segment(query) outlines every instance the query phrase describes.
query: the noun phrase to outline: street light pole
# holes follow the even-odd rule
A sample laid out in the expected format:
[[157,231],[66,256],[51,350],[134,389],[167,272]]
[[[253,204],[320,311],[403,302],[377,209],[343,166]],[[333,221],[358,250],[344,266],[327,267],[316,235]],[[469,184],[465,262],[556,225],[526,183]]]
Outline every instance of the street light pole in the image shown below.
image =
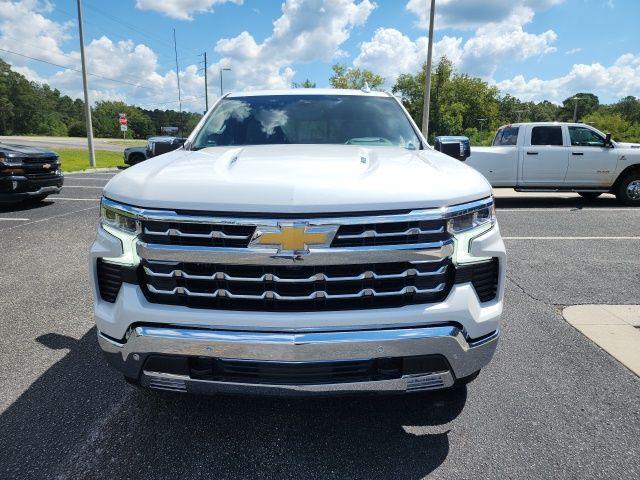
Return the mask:
[[220,67],[220,95],[222,98],[223,94],[223,71],[229,71],[232,69],[230,68],[226,68]]
[[83,22],[81,0],[77,0],[78,21],[79,29],[79,35],[81,59],[82,73],[84,96],[86,125],[89,156],[89,163],[92,168],[96,166],[93,142],[93,137],[91,113],[91,109],[89,99],[86,63],[83,34]]
[[204,52],[204,72],[205,92],[205,101],[206,111],[210,110],[209,109],[208,96],[208,90],[207,69],[207,52]]
[[573,122],[575,123],[577,122],[578,104],[579,100],[583,99],[581,98],[583,97],[577,97],[577,96],[572,99],[575,100],[575,104],[573,118]]
[[422,132],[425,138],[428,142],[429,125],[430,95],[431,78],[432,58],[433,36],[435,8],[435,0],[431,0],[429,27],[427,62],[425,77],[425,91],[423,105],[422,128]]

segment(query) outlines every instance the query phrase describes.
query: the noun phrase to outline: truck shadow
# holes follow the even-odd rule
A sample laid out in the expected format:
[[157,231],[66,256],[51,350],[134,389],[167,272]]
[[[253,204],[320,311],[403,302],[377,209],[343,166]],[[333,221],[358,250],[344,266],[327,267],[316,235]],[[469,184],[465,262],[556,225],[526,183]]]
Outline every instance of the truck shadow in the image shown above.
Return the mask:
[[28,211],[34,210],[46,207],[54,204],[53,199],[48,199],[43,201],[37,202],[30,202],[0,203],[0,213],[2,213]]
[[38,337],[36,341],[51,349],[68,351],[17,398],[0,416],[0,478],[141,478],[290,478],[310,477],[333,478],[422,478],[441,464],[449,453],[448,424],[460,414],[466,402],[466,390],[409,396],[341,397],[294,399],[251,397],[207,397],[149,392],[128,386],[117,373],[108,368],[99,352],[93,327],[79,340],[53,333]]

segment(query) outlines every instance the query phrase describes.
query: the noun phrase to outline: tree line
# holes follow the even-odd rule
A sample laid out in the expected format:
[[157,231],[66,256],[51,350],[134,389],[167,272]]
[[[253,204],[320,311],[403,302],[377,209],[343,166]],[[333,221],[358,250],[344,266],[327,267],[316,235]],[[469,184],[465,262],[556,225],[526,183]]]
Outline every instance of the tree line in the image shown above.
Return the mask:
[[[74,99],[47,85],[31,81],[19,73],[12,70],[9,64],[0,59],[0,135],[86,136],[84,102],[80,99]],[[92,116],[94,135],[98,137],[121,138],[122,134],[118,121],[119,113],[126,113],[128,122],[127,138],[143,138],[160,134],[163,126],[182,126],[185,137],[189,134],[201,117],[199,113],[182,112],[182,116],[176,110],[148,110],[118,101],[98,101],[92,109]]]
[[[597,96],[591,93],[579,92],[565,99],[560,106],[546,100],[539,102],[524,102],[508,94],[502,95],[498,89],[479,78],[457,72],[449,60],[443,56],[431,73],[431,85],[429,135],[431,143],[436,135],[467,135],[473,144],[488,144],[492,141],[495,131],[499,126],[516,122],[551,121],[572,121],[577,97],[577,120],[589,124],[604,132],[612,133],[613,138],[622,141],[640,141],[640,99],[630,95],[612,104],[601,104]],[[423,102],[425,87],[426,65],[416,74],[400,74],[391,91],[400,97],[404,105],[420,128],[422,124]],[[338,64],[333,66],[333,74],[329,80],[333,88],[363,88],[366,82],[371,89],[381,88],[385,81],[383,77],[370,71]]]
[[[524,102],[508,94],[502,95],[497,88],[479,78],[457,72],[449,60],[443,56],[431,72],[430,141],[437,135],[464,135],[469,137],[473,144],[489,144],[498,126],[519,121],[572,121],[577,97],[577,120],[593,125],[603,131],[612,133],[614,140],[640,142],[640,99],[628,96],[612,104],[601,104],[596,95],[586,92],[571,96],[558,105],[548,101]],[[0,59],[0,135],[22,135],[85,136],[84,102],[79,99],[73,99],[46,85],[31,81],[11,69],[10,65]],[[119,113],[126,113],[128,120],[128,137],[139,138],[160,134],[163,126],[182,126],[185,137],[189,134],[201,117],[199,113],[183,112],[182,117],[176,110],[149,110],[117,101],[100,101],[91,109],[95,136],[118,138],[122,136],[118,122]],[[418,73],[400,75],[391,89],[399,97],[420,128],[421,126],[426,64]],[[383,77],[366,69],[350,68],[342,64],[332,66],[333,73],[329,80],[331,87],[363,89],[365,83],[372,89],[381,89],[385,82]],[[317,86],[308,79],[292,86],[311,88]]]

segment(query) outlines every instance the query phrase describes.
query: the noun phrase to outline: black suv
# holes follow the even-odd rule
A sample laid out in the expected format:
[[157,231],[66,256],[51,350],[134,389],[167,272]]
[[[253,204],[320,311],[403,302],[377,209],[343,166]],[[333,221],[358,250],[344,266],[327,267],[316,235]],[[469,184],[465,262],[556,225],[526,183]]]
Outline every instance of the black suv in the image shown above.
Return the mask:
[[49,195],[60,193],[64,178],[60,168],[59,156],[54,152],[25,146],[0,143],[0,203],[11,203],[26,200],[41,201]]

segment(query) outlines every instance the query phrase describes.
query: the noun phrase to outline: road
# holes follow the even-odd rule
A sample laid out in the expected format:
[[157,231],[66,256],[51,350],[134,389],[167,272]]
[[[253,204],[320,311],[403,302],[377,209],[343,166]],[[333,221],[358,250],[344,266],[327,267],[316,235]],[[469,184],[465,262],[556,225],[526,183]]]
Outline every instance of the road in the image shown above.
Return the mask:
[[124,383],[118,374],[106,366],[96,343],[87,273],[87,251],[95,233],[101,188],[114,173],[82,173],[68,176],[62,194],[36,207],[0,211],[0,243],[3,267],[0,271],[0,392],[0,479],[55,478],[329,478],[396,479],[543,478],[640,478],[640,380],[563,320],[558,307],[578,303],[640,304],[640,209],[622,208],[610,196],[591,203],[569,196],[523,196],[499,191],[498,216],[509,254],[508,279],[501,342],[494,360],[468,388],[455,394],[436,393],[402,397],[362,397],[302,399],[173,396],[143,392]]
[[[54,137],[22,136],[0,136],[0,142],[24,145],[28,146],[55,150],[55,148],[70,148],[87,149],[87,141],[86,137]],[[117,139],[94,138],[94,148],[97,150],[104,150],[116,152],[122,152],[125,145]],[[140,146],[142,142],[138,141],[127,140],[126,146]]]

